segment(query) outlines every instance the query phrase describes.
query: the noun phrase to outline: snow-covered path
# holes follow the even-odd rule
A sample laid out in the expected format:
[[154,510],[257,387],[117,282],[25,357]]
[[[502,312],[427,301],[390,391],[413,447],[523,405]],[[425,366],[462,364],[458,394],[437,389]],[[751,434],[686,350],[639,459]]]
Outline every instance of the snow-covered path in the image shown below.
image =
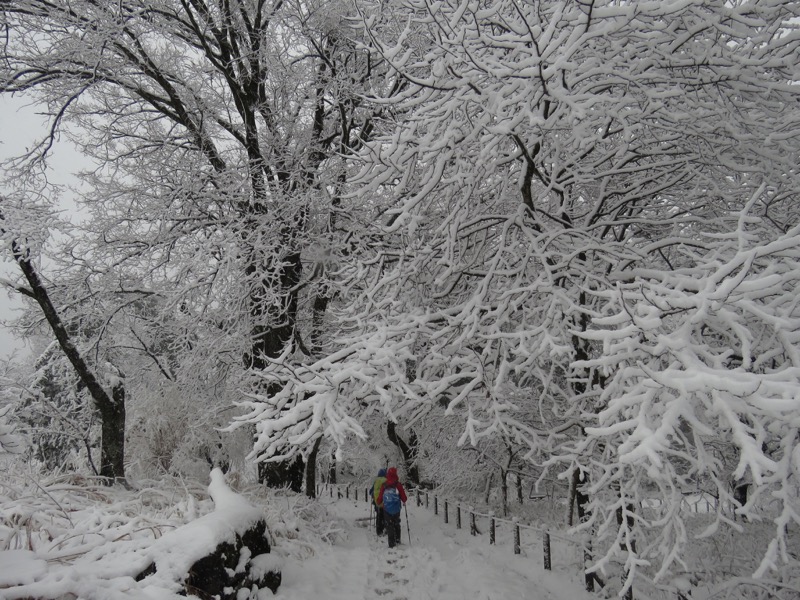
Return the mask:
[[316,548],[316,554],[303,562],[290,561],[283,569],[283,582],[275,597],[294,600],[521,600],[581,600],[591,598],[579,585],[562,574],[544,571],[529,558],[513,555],[510,548],[490,547],[485,537],[472,538],[468,532],[443,523],[428,510],[408,504],[412,543],[408,543],[405,517],[402,526],[402,546],[389,550],[385,538],[378,538],[364,520],[370,515],[367,503],[350,500],[331,501],[328,509],[342,519],[348,536],[345,542],[332,546]]

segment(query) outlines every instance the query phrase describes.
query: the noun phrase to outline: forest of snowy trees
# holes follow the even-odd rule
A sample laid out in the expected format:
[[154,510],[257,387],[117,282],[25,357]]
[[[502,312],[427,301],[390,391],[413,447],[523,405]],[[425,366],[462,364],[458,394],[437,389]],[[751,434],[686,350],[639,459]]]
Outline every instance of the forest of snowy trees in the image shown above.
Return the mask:
[[[37,145],[22,149],[0,169],[0,226],[6,290],[24,299],[27,309],[12,325],[36,349],[30,359],[5,366],[0,413],[0,452],[14,452],[43,472],[73,471],[124,483],[165,474],[203,479],[213,467],[313,496],[314,482],[337,472],[364,477],[388,458],[399,463],[408,482],[475,499],[546,489],[563,503],[561,526],[594,540],[587,567],[599,573],[619,563],[626,581],[645,574],[657,581],[684,569],[694,538],[759,525],[765,540],[746,575],[797,591],[800,499],[800,4],[792,0],[485,0],[69,0],[0,0],[0,94],[27,103],[48,120]],[[86,161],[72,191],[50,183],[52,147],[67,140]],[[700,531],[680,506],[689,490],[715,498]],[[78,206],[73,215],[62,209],[64,198]]]

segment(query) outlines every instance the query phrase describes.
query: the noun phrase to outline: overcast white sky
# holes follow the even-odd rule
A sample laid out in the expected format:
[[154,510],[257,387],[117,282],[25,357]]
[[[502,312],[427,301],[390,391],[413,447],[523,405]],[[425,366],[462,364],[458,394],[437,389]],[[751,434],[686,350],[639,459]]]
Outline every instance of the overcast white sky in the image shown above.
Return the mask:
[[[17,155],[33,144],[35,140],[43,134],[43,120],[34,107],[26,106],[28,102],[20,98],[10,98],[5,95],[0,95],[0,164],[9,157]],[[14,316],[14,312],[21,304],[16,294],[8,292],[4,286],[0,286],[0,359],[6,358],[16,352],[25,352],[25,345],[14,337],[3,321]],[[52,174],[47,177],[54,183],[69,184],[72,179],[72,174],[83,162],[73,147],[68,142],[60,142],[54,149],[51,161]],[[0,278],[8,278],[9,274],[17,275],[16,266],[4,257],[0,262]],[[6,170],[0,166],[0,192],[9,188],[8,175]],[[71,202],[69,193],[65,193],[62,199],[68,210]]]

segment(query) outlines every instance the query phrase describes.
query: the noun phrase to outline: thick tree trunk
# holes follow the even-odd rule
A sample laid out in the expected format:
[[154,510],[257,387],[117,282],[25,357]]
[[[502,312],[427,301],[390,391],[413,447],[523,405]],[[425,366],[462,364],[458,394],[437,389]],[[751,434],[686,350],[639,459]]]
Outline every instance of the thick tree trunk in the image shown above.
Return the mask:
[[414,445],[410,446],[396,433],[396,423],[389,421],[387,424],[387,435],[390,441],[398,447],[402,455],[406,472],[410,482],[417,486],[420,482],[418,468],[415,463],[417,450],[416,445],[416,437],[412,432],[410,436],[410,441]]
[[503,517],[508,516],[508,472],[504,469],[500,470],[501,485],[502,507]]
[[316,498],[316,468],[317,458],[322,439],[320,436],[315,442],[306,462],[305,493],[308,498]]
[[[255,370],[263,370],[271,359],[277,359],[293,341],[297,309],[297,293],[294,289],[301,277],[302,265],[299,252],[294,252],[284,258],[276,276],[263,277],[262,274],[271,272],[270,266],[262,267],[253,259],[246,270],[246,274],[251,278],[264,277],[254,286],[250,299],[251,316],[253,321],[250,352],[245,358],[246,365]],[[281,488],[287,487],[298,493],[302,493],[303,477],[306,468],[302,457],[298,456],[296,458],[278,463],[259,463],[258,473],[260,482],[270,487]],[[274,293],[278,289],[283,300],[279,307],[267,301]],[[274,394],[281,388],[274,384],[267,387],[266,394],[270,396]]]
[[124,475],[125,424],[126,420],[125,391],[123,380],[121,379],[112,387],[112,403],[99,408],[102,419],[101,464],[100,475],[110,479],[114,479]]
[[18,291],[33,298],[39,305],[61,348],[90,394],[103,419],[103,432],[101,444],[101,474],[109,480],[125,480],[124,460],[125,393],[121,382],[113,393],[113,397],[108,394],[78,350],[62,321],[43,283],[29,257],[28,253],[15,240],[12,244],[13,255],[31,288]]
[[[592,514],[588,511],[589,497],[582,489],[588,484],[588,476],[578,469],[574,469],[573,474],[574,492],[578,519],[580,523],[587,522]],[[585,587],[587,591],[594,591],[594,584],[596,580],[602,585],[602,583],[594,573],[585,572],[584,576],[585,580]],[[584,549],[584,567],[586,568],[593,562],[593,555],[591,541],[590,537]]]

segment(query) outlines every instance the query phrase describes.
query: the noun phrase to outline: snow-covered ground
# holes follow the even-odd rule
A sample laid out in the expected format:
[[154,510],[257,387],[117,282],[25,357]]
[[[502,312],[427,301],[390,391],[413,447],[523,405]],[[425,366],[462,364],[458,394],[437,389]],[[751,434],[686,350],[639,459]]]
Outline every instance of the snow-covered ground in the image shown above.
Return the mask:
[[[462,514],[463,528],[457,530],[452,503],[449,523],[444,523],[442,503],[438,514],[410,499],[402,525],[402,546],[389,550],[385,538],[378,538],[369,523],[370,509],[365,499],[334,499],[324,492],[318,500],[256,486],[245,486],[235,495],[217,472],[208,486],[180,479],[140,483],[138,489],[108,488],[91,479],[73,475],[39,479],[10,468],[0,482],[0,600],[181,600],[181,579],[190,565],[255,516],[264,515],[271,531],[273,553],[259,557],[258,565],[281,568],[283,579],[275,597],[290,600],[504,600],[584,600],[615,597],[619,589],[619,576],[606,576],[607,587],[593,595],[583,591],[580,548],[565,535],[552,532],[552,572],[543,569],[541,532],[531,528],[522,528],[521,555],[514,555],[510,521],[498,520],[497,545],[489,545],[487,520],[477,522],[481,535],[471,536],[468,517]],[[779,587],[748,578],[758,560],[759,537],[769,533],[770,523],[749,524],[739,532],[719,532],[716,537],[693,540],[684,575],[678,574],[656,585],[637,578],[634,596],[640,600],[677,600],[679,590],[698,599],[768,599],[795,600],[800,597],[796,561],[773,576]],[[239,600],[266,600],[274,596],[266,589],[240,596]],[[136,582],[137,575],[154,562],[158,572]],[[543,516],[547,509],[542,505],[530,505],[530,517]],[[702,512],[692,516],[701,531],[708,517]],[[363,489],[367,482],[360,482],[350,489]]]
[[276,597],[291,600],[308,600],[322,598],[333,600],[464,600],[578,600],[593,598],[564,573],[548,572],[528,557],[514,555],[511,546],[489,546],[487,536],[472,537],[467,529],[456,530],[452,523],[447,525],[431,511],[408,502],[409,523],[403,517],[401,546],[389,550],[385,537],[378,538],[368,524],[369,508],[367,502],[351,500],[327,500],[323,497],[322,502],[328,504],[330,512],[340,517],[345,527],[345,539],[337,544],[319,548],[314,556],[303,562],[287,563],[283,571],[284,581]]
[[[89,481],[62,479],[19,487],[5,486],[0,498],[0,600],[36,598],[101,600],[180,599],[178,580],[192,562],[210,550],[254,510],[265,513],[275,542],[271,562],[282,567],[283,581],[275,597],[296,600],[373,600],[476,599],[583,600],[591,597],[581,589],[574,569],[546,572],[533,556],[517,555],[498,530],[498,545],[490,546],[486,535],[472,537],[467,529],[456,530],[454,523],[446,524],[431,511],[408,502],[408,522],[403,518],[402,545],[390,551],[384,538],[378,538],[369,524],[369,505],[363,500],[322,498],[318,501],[272,492],[259,498],[259,488],[246,499],[229,491],[218,471],[208,489],[213,503],[202,488],[146,488],[135,491],[103,487]],[[134,578],[153,561],[159,572],[138,582]],[[274,597],[267,589],[252,595],[259,600]]]

